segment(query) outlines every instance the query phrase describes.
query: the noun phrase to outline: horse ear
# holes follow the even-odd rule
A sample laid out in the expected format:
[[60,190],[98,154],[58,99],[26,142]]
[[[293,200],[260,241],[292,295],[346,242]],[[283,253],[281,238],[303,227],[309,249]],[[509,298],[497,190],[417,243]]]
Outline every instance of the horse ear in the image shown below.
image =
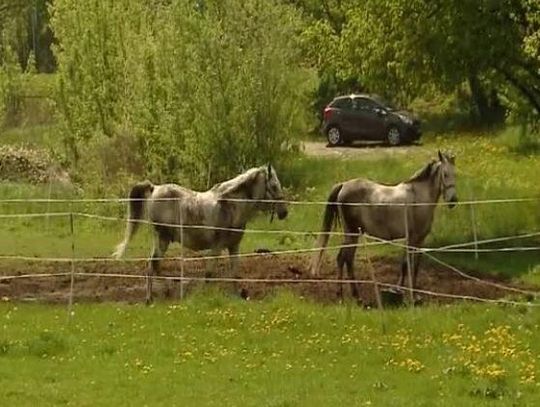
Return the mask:
[[268,162],[267,169],[268,178],[271,178],[272,172],[272,165],[269,163]]
[[448,161],[453,165],[455,165],[455,160],[456,158],[454,154],[450,154],[448,157]]
[[438,150],[438,157],[441,162],[444,161],[444,156],[440,150]]

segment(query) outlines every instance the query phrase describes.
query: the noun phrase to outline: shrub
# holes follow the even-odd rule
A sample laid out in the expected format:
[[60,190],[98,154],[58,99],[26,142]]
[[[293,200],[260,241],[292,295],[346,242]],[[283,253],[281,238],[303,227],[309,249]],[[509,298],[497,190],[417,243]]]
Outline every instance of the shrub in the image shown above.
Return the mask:
[[14,146],[6,145],[0,147],[0,179],[3,181],[39,183],[54,181],[58,181],[69,182],[69,176],[58,166],[47,152],[43,150],[28,149],[22,146]]
[[[230,176],[247,167],[269,161],[279,164],[287,163],[298,151],[296,138],[306,127],[311,75],[300,68],[297,38],[299,19],[294,9],[278,1],[230,0],[151,2],[140,0],[94,0],[82,2],[74,0],[59,0],[54,3],[52,25],[62,47],[55,50],[59,62],[58,101],[65,127],[65,141],[71,162],[80,168],[85,163],[80,158],[88,148],[96,148],[95,140],[114,139],[120,133],[132,138],[132,157],[144,165],[143,172],[155,181],[190,181],[196,188]],[[102,160],[101,174],[111,171]]]

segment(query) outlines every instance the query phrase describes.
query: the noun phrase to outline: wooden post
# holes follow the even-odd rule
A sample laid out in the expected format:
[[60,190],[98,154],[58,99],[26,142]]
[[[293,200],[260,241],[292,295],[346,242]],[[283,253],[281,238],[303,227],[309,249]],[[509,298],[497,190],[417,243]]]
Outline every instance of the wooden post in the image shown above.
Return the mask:
[[414,300],[413,285],[411,265],[409,247],[410,242],[409,241],[409,235],[408,212],[408,206],[409,205],[405,204],[404,211],[404,224],[405,230],[406,260],[408,278],[409,298],[411,306],[414,306]]
[[474,202],[475,202],[474,193],[470,181],[468,182],[469,198],[469,207],[471,223],[473,236],[474,245],[475,261],[478,261],[479,257],[478,246],[478,237],[476,219],[476,210]]
[[471,220],[473,235],[474,243],[475,255],[475,259],[477,262],[479,258],[478,245],[478,239],[476,222],[475,209],[475,204],[472,203],[468,206],[470,206],[470,212]]
[[152,233],[152,249],[146,270],[146,302],[145,300],[147,306],[151,304],[152,300],[152,292],[153,288],[152,286],[153,268],[153,264],[154,258],[153,256],[156,245],[156,233]]
[[74,227],[74,223],[72,207],[70,204],[70,225],[71,247],[71,263],[70,286],[70,290],[68,300],[68,314],[70,318],[73,314],[73,309],[72,311],[73,306],[74,288],[75,266],[75,246]]
[[48,191],[47,209],[46,224],[46,231],[49,232],[50,222],[50,208],[51,204],[52,184],[52,175],[49,180]]
[[184,233],[182,208],[181,208],[180,204],[180,200],[177,201],[177,202],[179,214],[180,228],[180,241],[181,249],[180,247],[181,264],[180,275],[181,273],[180,294],[180,299],[183,300],[184,298],[184,241],[183,237]]

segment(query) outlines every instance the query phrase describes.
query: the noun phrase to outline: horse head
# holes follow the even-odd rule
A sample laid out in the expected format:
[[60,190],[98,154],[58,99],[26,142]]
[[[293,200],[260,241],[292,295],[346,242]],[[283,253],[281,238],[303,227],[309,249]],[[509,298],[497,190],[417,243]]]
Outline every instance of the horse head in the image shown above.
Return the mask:
[[441,192],[445,201],[449,203],[449,208],[453,208],[458,201],[456,189],[455,160],[455,156],[451,154],[442,153],[439,149],[438,153],[438,157],[440,162],[440,167],[439,171],[440,177],[440,182]]
[[275,170],[269,163],[265,169],[265,195],[264,199],[272,201],[272,211],[275,211],[277,215],[280,220],[286,218],[288,213],[287,205],[285,201],[280,181]]

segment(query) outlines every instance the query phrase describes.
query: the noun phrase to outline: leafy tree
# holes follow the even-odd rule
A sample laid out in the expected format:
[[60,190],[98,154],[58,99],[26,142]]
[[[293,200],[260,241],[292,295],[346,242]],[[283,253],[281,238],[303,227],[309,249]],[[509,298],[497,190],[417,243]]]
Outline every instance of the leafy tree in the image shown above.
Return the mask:
[[40,72],[52,72],[55,68],[55,61],[51,49],[51,45],[54,40],[49,24],[49,17],[48,8],[53,0],[4,0],[0,5],[0,35],[4,35],[4,45],[0,47],[0,55],[2,52],[2,48],[8,46],[14,50],[18,58],[18,62],[23,70],[27,70],[27,64],[29,60],[35,65],[29,69],[36,69]]
[[540,66],[536,60],[524,51],[523,46],[531,41],[527,34],[533,24],[529,17],[538,15],[538,3],[520,0],[459,0],[437,1],[415,0],[387,0],[382,5],[380,1],[368,0],[349,10],[347,26],[343,30],[344,54],[348,56],[349,69],[357,72],[367,87],[379,89],[384,93],[396,95],[402,100],[407,101],[426,92],[426,88],[434,85],[443,90],[452,90],[467,80],[480,117],[487,122],[500,116],[499,93],[512,86],[518,92],[519,96],[526,99],[530,108],[540,112],[538,70]]
[[312,97],[314,109],[321,119],[323,107],[337,94],[357,91],[361,91],[363,87],[357,72],[351,72],[345,69],[346,60],[343,55],[342,42],[342,31],[347,23],[347,11],[356,2],[348,0],[290,0],[287,2],[292,4],[301,11],[304,19],[301,44],[305,64],[310,67],[316,68],[319,76],[319,85]]
[[1,49],[0,78],[0,129],[19,113],[21,105],[21,91],[23,80],[23,73],[17,61],[16,54],[6,41],[5,35],[0,38],[0,44],[4,44]]
[[[249,166],[268,161],[284,164],[298,151],[296,137],[304,131],[308,117],[306,109],[312,76],[301,65],[298,41],[300,19],[294,9],[277,1],[247,0],[166,1],[122,0],[55,0],[52,24],[60,45],[55,49],[59,63],[58,103],[66,129],[65,139],[71,161],[82,167],[97,146],[114,145],[121,139],[134,146],[130,154],[145,167],[140,170],[156,181],[189,181],[193,186],[204,187],[207,183],[228,177]],[[101,159],[98,172],[99,177],[109,177],[110,160]]]

